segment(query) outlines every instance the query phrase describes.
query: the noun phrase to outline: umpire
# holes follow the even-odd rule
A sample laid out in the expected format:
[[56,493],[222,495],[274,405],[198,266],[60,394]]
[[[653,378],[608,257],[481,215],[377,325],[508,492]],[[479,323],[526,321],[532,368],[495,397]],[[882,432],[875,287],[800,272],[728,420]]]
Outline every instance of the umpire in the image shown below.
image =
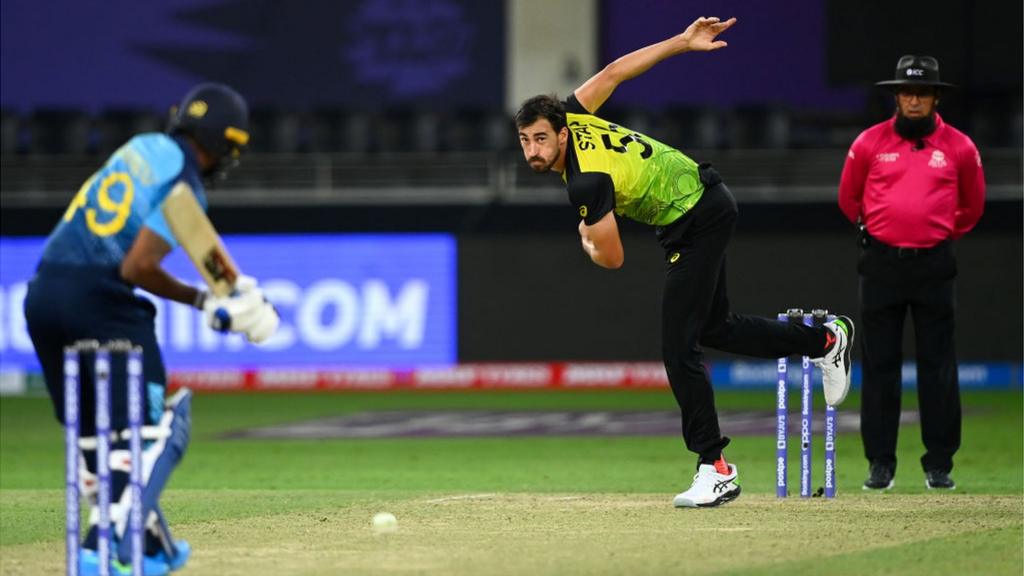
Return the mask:
[[903,328],[908,307],[911,312],[915,336],[919,408],[923,443],[926,451],[921,460],[928,489],[954,489],[950,474],[961,439],[961,409],[954,343],[956,263],[952,244],[975,226],[983,211],[985,185],[980,155],[971,139],[943,121],[936,110],[942,92],[953,85],[940,81],[938,61],[933,57],[908,55],[899,58],[894,79],[876,83],[893,92],[897,109],[893,117],[862,132],[850,147],[841,178],[838,200],[840,209],[849,220],[860,225],[862,250],[859,262],[863,367],[861,431],[870,473],[863,486],[867,490],[891,489],[896,468],[896,446],[901,407],[901,377]]

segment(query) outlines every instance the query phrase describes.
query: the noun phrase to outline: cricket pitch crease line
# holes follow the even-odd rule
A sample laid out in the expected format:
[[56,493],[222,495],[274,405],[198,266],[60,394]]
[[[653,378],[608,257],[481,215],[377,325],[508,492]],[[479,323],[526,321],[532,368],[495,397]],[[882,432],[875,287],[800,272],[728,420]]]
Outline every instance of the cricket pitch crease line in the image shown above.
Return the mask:
[[[457,501],[478,500],[486,500],[493,499],[501,495],[494,493],[487,493],[485,494],[470,494],[439,498],[425,501],[427,503],[431,504]],[[554,502],[563,501],[569,501],[582,500],[583,496],[555,496],[551,497],[541,498],[542,500]]]
[[492,493],[488,493],[486,494],[467,494],[428,500],[425,502],[431,504],[438,503],[442,503],[454,501],[475,500],[482,500],[494,498],[499,495]]

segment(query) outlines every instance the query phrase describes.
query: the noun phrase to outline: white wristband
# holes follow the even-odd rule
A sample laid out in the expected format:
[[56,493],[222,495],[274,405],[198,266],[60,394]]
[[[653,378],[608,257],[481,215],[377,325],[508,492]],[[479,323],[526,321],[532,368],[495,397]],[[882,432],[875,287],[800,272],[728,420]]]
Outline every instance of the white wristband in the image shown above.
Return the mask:
[[208,292],[205,290],[199,289],[195,298],[193,302],[194,307],[199,310],[203,310],[204,305],[206,300],[208,296]]

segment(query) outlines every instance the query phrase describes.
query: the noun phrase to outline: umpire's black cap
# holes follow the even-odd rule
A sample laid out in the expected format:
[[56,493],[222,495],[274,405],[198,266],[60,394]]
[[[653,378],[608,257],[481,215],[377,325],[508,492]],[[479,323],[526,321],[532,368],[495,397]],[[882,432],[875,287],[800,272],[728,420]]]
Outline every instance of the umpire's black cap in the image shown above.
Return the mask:
[[220,83],[203,83],[192,88],[185,96],[179,105],[173,109],[167,128],[169,134],[181,133],[191,135],[205,151],[218,159],[226,157],[237,157],[247,146],[249,139],[249,116],[248,105],[242,96],[230,87]]
[[928,56],[904,55],[899,59],[896,67],[894,80],[878,81],[876,85],[896,91],[902,86],[954,87],[956,85],[940,81],[938,61],[934,57]]

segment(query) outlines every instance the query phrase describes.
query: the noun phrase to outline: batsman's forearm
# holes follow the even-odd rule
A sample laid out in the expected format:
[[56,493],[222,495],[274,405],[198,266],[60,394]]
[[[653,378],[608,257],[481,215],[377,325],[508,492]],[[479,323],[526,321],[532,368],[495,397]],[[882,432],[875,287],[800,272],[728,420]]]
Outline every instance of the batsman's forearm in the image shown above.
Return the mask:
[[124,280],[149,292],[159,297],[190,305],[196,303],[199,290],[178,280],[166,272],[160,265],[143,265],[145,266],[122,267],[121,274]]

